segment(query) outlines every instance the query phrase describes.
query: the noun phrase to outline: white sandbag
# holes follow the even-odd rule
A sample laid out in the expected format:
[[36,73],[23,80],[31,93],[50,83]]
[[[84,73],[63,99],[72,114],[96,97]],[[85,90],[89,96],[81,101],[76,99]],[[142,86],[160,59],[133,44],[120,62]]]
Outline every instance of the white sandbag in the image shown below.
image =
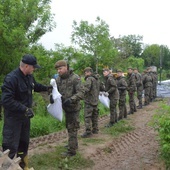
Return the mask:
[[61,94],[59,93],[55,79],[51,79],[50,83],[53,87],[52,94],[54,101],[54,102],[52,105],[51,103],[47,106],[47,110],[52,116],[56,118],[60,121],[62,121],[63,117],[63,111],[62,107]]
[[102,104],[108,108],[110,108],[110,102],[109,98],[104,95],[104,93],[100,92],[99,99],[99,100]]

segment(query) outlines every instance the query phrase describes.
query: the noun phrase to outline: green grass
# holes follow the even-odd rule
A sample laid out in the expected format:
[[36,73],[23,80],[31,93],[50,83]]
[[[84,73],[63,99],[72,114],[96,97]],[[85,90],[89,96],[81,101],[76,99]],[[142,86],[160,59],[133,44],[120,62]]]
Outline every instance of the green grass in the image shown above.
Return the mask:
[[81,144],[86,145],[88,145],[88,143],[96,145],[97,144],[101,144],[105,142],[105,139],[101,139],[100,137],[100,139],[96,138],[86,138],[82,139],[83,143]]
[[92,167],[94,164],[95,163],[91,160],[83,158],[78,152],[76,155],[76,156],[68,158],[62,158],[61,153],[67,150],[63,147],[56,147],[56,149],[54,152],[50,152],[45,154],[38,155],[34,155],[34,156],[30,158],[29,165],[30,167],[34,167],[35,170],[73,170],[87,168]]
[[120,135],[124,133],[126,133],[130,131],[134,130],[134,127],[130,125],[130,121],[124,120],[122,120],[120,121],[113,126],[109,128],[104,128],[102,129],[103,133],[108,134],[114,137],[118,137]]

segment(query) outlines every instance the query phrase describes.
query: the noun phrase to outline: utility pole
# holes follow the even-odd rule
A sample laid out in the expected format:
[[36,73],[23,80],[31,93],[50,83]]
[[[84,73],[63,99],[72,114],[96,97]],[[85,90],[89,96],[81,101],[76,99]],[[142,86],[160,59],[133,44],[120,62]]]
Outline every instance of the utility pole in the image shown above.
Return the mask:
[[159,80],[160,84],[161,86],[162,74],[162,58],[163,50],[163,46],[161,44],[160,49],[160,82]]

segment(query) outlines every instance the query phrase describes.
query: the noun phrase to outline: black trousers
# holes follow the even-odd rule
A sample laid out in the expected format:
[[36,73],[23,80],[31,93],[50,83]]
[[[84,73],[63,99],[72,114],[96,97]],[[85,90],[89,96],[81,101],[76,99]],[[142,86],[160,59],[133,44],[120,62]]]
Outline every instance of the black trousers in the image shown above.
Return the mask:
[[2,145],[3,151],[7,150],[8,148],[10,151],[10,152],[8,156],[12,159],[13,159],[15,155],[20,156],[22,160],[27,154],[29,145],[30,131],[30,119],[24,116],[22,117],[4,117],[3,137]]

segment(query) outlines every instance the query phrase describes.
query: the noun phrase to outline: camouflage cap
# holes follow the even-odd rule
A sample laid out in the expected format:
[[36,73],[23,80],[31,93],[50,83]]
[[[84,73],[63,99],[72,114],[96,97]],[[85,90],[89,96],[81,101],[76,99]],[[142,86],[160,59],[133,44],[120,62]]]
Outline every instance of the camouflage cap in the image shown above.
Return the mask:
[[55,68],[58,68],[62,66],[67,66],[67,62],[64,60],[60,60],[55,63]]
[[120,69],[118,69],[117,72],[122,72],[122,70]]
[[126,69],[132,69],[132,70],[134,69],[130,66]]
[[108,68],[104,68],[103,71],[110,71],[110,69]]
[[150,70],[151,68],[152,67],[147,67],[147,70]]
[[137,70],[139,69],[135,67],[134,69],[133,67],[133,70]]
[[90,67],[86,67],[84,70],[84,72],[88,71],[93,72],[92,68]]

